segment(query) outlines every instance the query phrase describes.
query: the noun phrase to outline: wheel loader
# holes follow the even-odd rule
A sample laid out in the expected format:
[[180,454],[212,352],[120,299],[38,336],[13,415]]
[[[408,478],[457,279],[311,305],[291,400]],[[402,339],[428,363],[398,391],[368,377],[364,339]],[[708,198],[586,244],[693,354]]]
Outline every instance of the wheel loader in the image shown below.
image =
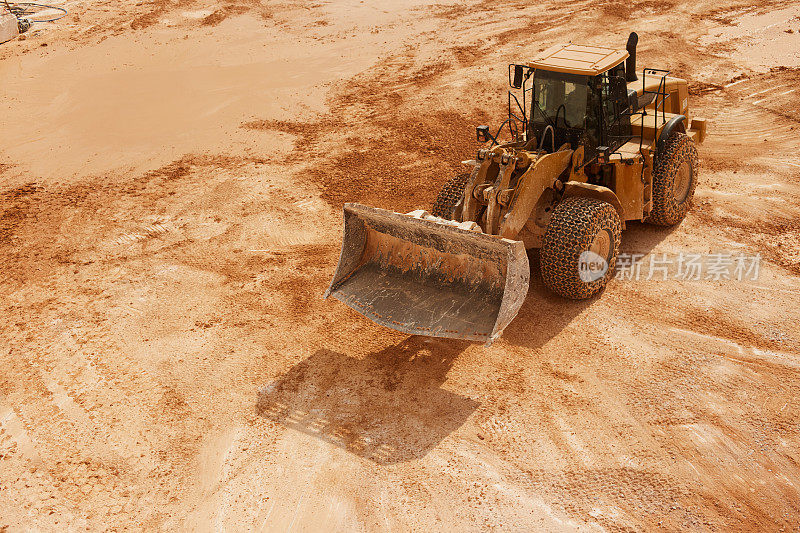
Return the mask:
[[689,114],[687,82],[661,69],[643,68],[640,79],[636,69],[637,33],[630,34],[625,50],[570,44],[552,46],[529,63],[509,65],[508,117],[493,135],[488,126],[477,126],[477,140],[484,143],[473,160],[463,162],[471,169],[446,183],[430,209],[403,214],[353,203],[344,205],[344,235],[339,263],[325,297],[332,296],[380,324],[406,333],[493,342],[513,319],[527,296],[530,272],[527,250],[538,249],[541,275],[546,288],[571,300],[591,297],[604,288],[613,273],[625,222],[633,220],[672,226],[683,219],[691,203],[698,177],[697,143],[704,141],[707,121]]

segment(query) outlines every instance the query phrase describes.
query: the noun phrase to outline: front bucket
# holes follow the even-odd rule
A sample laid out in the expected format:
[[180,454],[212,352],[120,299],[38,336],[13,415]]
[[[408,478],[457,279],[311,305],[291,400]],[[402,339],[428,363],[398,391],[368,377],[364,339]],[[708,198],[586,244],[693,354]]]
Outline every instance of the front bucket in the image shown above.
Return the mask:
[[381,325],[412,334],[475,340],[492,343],[516,315],[528,292],[530,269],[524,243],[461,228],[454,223],[428,216],[419,218],[353,203],[344,205],[344,234],[340,259],[331,284],[325,295],[334,297]]

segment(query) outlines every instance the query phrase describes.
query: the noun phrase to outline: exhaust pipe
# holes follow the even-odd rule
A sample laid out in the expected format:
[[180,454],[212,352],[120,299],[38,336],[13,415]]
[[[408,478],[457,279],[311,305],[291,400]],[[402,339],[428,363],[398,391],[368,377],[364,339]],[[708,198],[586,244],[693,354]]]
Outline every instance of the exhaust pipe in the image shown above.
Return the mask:
[[637,81],[638,79],[636,72],[636,50],[638,42],[638,36],[635,32],[631,32],[628,39],[626,47],[629,56],[626,61],[625,71],[626,73],[626,81],[629,82]]

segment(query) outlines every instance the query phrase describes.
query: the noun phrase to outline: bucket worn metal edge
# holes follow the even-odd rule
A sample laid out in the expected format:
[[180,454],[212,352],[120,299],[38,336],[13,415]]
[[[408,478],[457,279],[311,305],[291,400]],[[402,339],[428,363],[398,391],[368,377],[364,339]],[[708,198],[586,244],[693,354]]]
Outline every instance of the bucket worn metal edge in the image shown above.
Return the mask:
[[506,240],[508,244],[508,258],[504,293],[501,305],[494,328],[487,345],[497,339],[516,316],[527,297],[530,279],[530,266],[526,249],[523,242]]
[[437,331],[434,335],[400,324],[390,324],[385,321],[380,319],[372,313],[356,305],[346,297],[335,292],[331,296],[365,317],[371,320],[377,325],[412,335],[432,336],[434,337],[476,341],[482,342],[489,346],[496,338],[496,336],[477,335],[467,334],[451,334],[444,331]]
[[[429,220],[413,218],[403,214],[378,208],[370,207],[355,203],[345,203],[343,210],[344,229],[342,247],[338,264],[332,281],[325,293],[324,298],[331,296],[365,316],[378,323],[368,310],[360,308],[334,292],[342,283],[341,272],[349,266],[360,262],[365,242],[364,238],[359,239],[357,254],[346,249],[348,230],[352,231],[353,227],[348,227],[348,213],[358,216],[360,220],[379,219],[408,224],[416,224],[437,232],[447,231],[451,235],[478,242],[498,251],[505,251],[507,255],[506,262],[507,267],[503,301],[491,334],[488,338],[475,336],[451,336],[455,338],[485,341],[487,346],[499,337],[505,328],[516,316],[527,295],[530,275],[530,267],[523,241],[515,241],[439,223]],[[392,328],[405,333],[420,334],[416,330],[393,324]],[[364,228],[359,228],[365,234]],[[449,335],[439,335],[445,337]]]

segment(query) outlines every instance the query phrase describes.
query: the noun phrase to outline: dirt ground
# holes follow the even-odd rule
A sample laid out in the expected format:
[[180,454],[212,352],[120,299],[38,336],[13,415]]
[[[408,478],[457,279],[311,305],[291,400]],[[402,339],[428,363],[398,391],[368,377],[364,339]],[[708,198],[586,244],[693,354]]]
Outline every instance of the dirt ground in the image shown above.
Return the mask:
[[[325,1],[219,0],[85,1],[62,2],[71,15],[54,24],[39,24],[22,39],[0,47],[0,530],[392,530],[641,531],[645,530],[790,531],[800,527],[800,17],[799,2],[711,0],[613,1]],[[691,111],[709,120],[709,136],[700,149],[702,171],[693,207],[684,222],[671,230],[633,223],[623,236],[623,251],[651,256],[727,251],[762,255],[758,280],[615,280],[595,299],[573,303],[547,294],[537,273],[518,317],[493,346],[404,335],[375,325],[336,301],[321,299],[338,259],[342,203],[349,200],[402,211],[431,206],[439,187],[475,153],[474,125],[499,124],[504,115],[507,66],[563,40],[622,47],[631,29],[640,33],[639,66],[668,68],[691,81]]]

